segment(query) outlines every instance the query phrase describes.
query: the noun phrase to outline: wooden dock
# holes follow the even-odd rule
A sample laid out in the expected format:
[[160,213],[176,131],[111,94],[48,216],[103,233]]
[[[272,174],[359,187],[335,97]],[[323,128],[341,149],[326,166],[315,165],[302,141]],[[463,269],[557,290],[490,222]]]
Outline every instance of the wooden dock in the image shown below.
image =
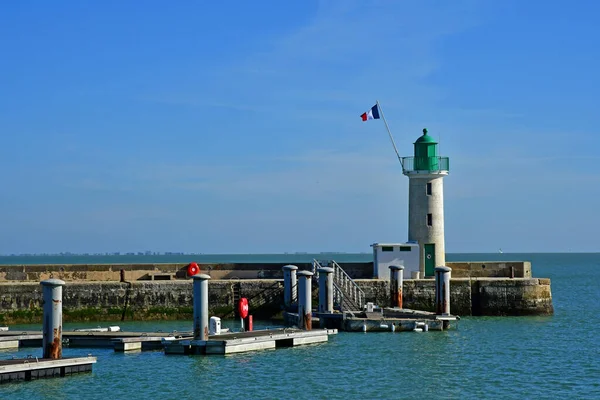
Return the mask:
[[219,354],[223,355],[257,350],[272,349],[318,343],[327,342],[329,335],[337,334],[337,329],[319,329],[307,331],[293,328],[281,328],[244,332],[236,332],[209,336],[208,340],[195,340],[191,338],[178,339],[172,338],[167,338],[163,339],[165,354]]
[[39,379],[69,376],[75,374],[88,372],[92,372],[92,365],[97,361],[96,357],[86,357],[55,359],[45,359],[31,358],[20,359],[0,360],[0,384],[18,381],[27,381]]
[[[419,332],[432,330],[433,331],[441,331],[449,329],[451,327],[450,323],[461,319],[457,316],[453,315],[438,315],[432,312],[406,309],[392,308],[386,308],[373,312],[364,311],[324,313],[315,313],[313,323],[319,322],[322,327],[333,328],[349,332],[391,332],[414,331]],[[297,314],[289,312],[285,319],[292,325],[297,318]]]
[[367,312],[355,313],[346,317],[343,322],[345,331],[354,332],[392,332],[413,331],[420,332],[432,330],[433,331],[441,331],[449,329],[451,321],[456,321],[459,317],[452,315],[439,315],[431,312],[416,310],[393,308],[385,308],[377,312]]
[[0,336],[0,349],[17,349],[20,347],[41,347],[42,345],[43,335],[40,333],[34,333],[22,332],[24,333],[2,336]]
[[[294,328],[273,329],[242,332],[223,333],[218,335],[212,335],[205,341],[194,340],[192,332],[130,332],[116,331],[112,332],[78,331],[63,331],[62,335],[65,347],[92,348],[113,348],[115,352],[158,350],[164,349],[165,354],[226,354],[283,347],[289,347],[307,344],[327,342],[328,336],[337,333],[337,329],[318,329],[307,331]],[[0,349],[14,349],[25,346],[30,347],[42,347],[42,334],[38,331],[7,331],[0,333]]]
[[[193,336],[191,332],[126,332],[120,331],[106,332],[84,331],[63,331],[62,335],[65,347],[78,348],[113,348],[117,351],[146,350],[162,349],[162,339],[165,337],[171,337],[180,338]],[[41,347],[43,338],[41,331],[0,331],[0,349],[13,349],[21,347]]]
[[[174,333],[163,332],[90,332],[68,331],[63,331],[63,340],[65,340],[67,347],[76,348],[113,348],[117,351],[152,349],[152,343],[158,344],[159,349],[162,337],[172,337]],[[191,331],[184,333],[175,333],[179,337],[191,336]]]
[[155,350],[162,349],[163,345],[162,341],[166,336],[138,336],[136,337],[124,337],[112,339],[112,344],[115,352],[137,351],[150,350]]

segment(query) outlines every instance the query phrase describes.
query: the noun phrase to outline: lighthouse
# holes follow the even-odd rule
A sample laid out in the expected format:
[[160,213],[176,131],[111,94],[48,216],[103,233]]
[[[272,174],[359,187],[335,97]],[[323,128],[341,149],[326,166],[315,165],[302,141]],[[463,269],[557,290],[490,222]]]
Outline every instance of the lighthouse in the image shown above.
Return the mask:
[[428,134],[427,129],[423,129],[423,134],[414,143],[414,157],[402,157],[403,174],[409,177],[409,212],[408,241],[418,243],[420,254],[419,269],[424,276],[433,276],[435,267],[445,265],[444,212],[443,189],[443,178],[449,174],[449,158],[438,156],[438,143]]

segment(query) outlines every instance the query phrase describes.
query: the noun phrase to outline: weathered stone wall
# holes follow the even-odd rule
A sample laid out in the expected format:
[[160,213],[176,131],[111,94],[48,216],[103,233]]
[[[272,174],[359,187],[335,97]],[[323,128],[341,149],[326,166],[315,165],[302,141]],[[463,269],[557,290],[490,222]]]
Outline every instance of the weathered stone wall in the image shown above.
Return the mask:
[[185,269],[188,264],[84,264],[70,265],[53,264],[49,265],[0,265],[0,281],[23,281],[38,282],[50,278],[56,278],[68,281],[107,281],[120,282],[120,271],[123,270],[125,274],[125,280],[130,281],[149,278],[149,274],[162,272],[175,274],[177,276],[185,277]]
[[[170,281],[143,281],[127,283],[111,282],[69,282],[63,288],[63,313],[65,321],[99,321],[106,320],[192,319],[193,284],[190,280]],[[550,279],[496,279],[492,278],[466,279],[451,279],[451,313],[461,315],[545,315],[553,313]],[[251,311],[255,318],[270,318],[281,312],[283,281],[262,279],[258,280],[209,280],[209,310],[211,314],[232,319],[236,296],[248,297]],[[7,324],[26,322],[42,322],[41,285],[37,283],[0,283],[0,323]],[[408,308],[433,311],[435,294],[434,280],[405,280],[403,286],[404,306]],[[384,280],[357,280],[357,284],[365,291],[366,299],[382,306],[389,306],[389,282]],[[318,287],[313,285],[313,303],[317,304]]]
[[[174,279],[185,279],[188,264],[174,263],[160,263],[158,264],[61,264],[39,265],[0,265],[0,282],[7,281],[25,281],[38,282],[50,278],[56,278],[68,281],[107,281],[120,282],[122,269],[124,271],[125,281],[150,280],[152,275],[160,273],[171,274]],[[201,272],[210,275],[212,279],[283,279],[282,268],[286,263],[238,263],[224,264],[199,264]],[[373,273],[373,262],[349,262],[338,264],[354,279],[360,279],[371,278]],[[312,270],[312,263],[294,263],[301,270]]]
[[446,266],[452,268],[452,278],[481,278],[485,277],[532,278],[531,263],[527,261],[497,262],[474,261],[472,262],[447,262]]
[[[175,263],[171,264],[83,264],[19,265],[0,265],[0,282],[9,281],[23,281],[38,282],[50,278],[56,278],[68,281],[108,281],[119,282],[121,278],[121,270],[123,270],[125,281],[150,280],[155,274],[170,274],[173,279],[185,279],[188,264]],[[483,277],[510,277],[514,274],[514,278],[531,278],[531,263],[526,261],[502,262],[447,262],[446,265],[452,268],[452,278]],[[282,267],[285,263],[232,263],[230,264],[199,264],[202,273],[210,275],[212,279],[283,279]],[[339,264],[352,279],[370,279],[373,275],[373,262],[349,262]],[[300,270],[311,270],[312,263],[296,263]]]
[[544,278],[534,278],[530,279],[479,279],[471,281],[472,303],[472,315],[544,315],[553,314],[553,309],[550,279]]
[[[403,307],[411,309],[430,311],[434,311],[435,293],[434,279],[418,280],[414,280],[408,279],[403,281]],[[459,280],[453,279],[450,286],[451,296],[451,312],[460,315],[471,315],[471,293],[469,284],[469,280]],[[384,280],[356,280],[357,283],[365,293],[366,301],[371,301],[380,306],[390,306],[391,302],[389,292],[389,282]]]
[[[189,281],[145,281],[128,283],[108,282],[75,282],[66,284],[63,288],[63,316],[65,321],[121,320],[124,316],[125,320],[176,319],[191,319],[193,315],[193,283]],[[211,314],[228,318],[234,318],[234,292],[249,299],[252,314],[257,318],[268,318],[281,311],[283,282],[279,280],[223,280],[209,282],[209,310]],[[2,283],[0,287],[0,322],[6,324],[25,322],[41,322],[42,310],[42,300],[41,285],[37,283],[20,283],[12,284]]]
[[[479,278],[475,279],[461,278],[451,279],[450,287],[451,297],[451,313],[459,315],[491,316],[512,315],[550,315],[554,312],[551,293],[550,279],[540,278],[517,278],[513,279],[491,278]],[[434,311],[435,293],[435,282],[432,278],[423,280],[403,280],[403,306],[407,308],[430,311]],[[357,283],[365,293],[366,299],[379,305],[390,306],[389,289],[389,282],[382,280],[356,280]]]

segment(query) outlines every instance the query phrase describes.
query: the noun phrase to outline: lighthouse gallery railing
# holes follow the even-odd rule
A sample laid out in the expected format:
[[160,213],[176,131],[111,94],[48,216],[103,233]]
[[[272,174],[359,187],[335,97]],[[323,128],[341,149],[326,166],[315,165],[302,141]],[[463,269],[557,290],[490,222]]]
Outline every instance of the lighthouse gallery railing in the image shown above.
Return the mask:
[[442,157],[434,156],[432,157],[404,157],[400,160],[402,160],[403,172],[422,171],[436,172],[441,171],[449,171],[449,157]]

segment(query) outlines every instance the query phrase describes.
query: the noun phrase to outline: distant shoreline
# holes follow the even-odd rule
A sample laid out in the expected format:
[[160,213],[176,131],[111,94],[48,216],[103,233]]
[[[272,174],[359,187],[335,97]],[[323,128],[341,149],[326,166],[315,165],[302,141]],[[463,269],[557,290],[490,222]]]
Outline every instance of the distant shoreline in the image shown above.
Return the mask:
[[[373,253],[337,253],[333,252],[325,253],[298,253],[268,254],[180,254],[144,255],[16,255],[0,256],[0,265],[32,265],[55,264],[132,264],[163,263],[190,263],[190,262],[223,264],[230,263],[301,263],[312,262],[313,259],[321,260],[335,260],[339,262],[373,262]],[[506,261],[527,260],[532,261],[539,258],[556,257],[570,262],[572,257],[577,257],[590,254],[600,254],[592,252],[588,253],[502,253],[495,252],[486,253],[450,253],[446,254],[447,261]]]

